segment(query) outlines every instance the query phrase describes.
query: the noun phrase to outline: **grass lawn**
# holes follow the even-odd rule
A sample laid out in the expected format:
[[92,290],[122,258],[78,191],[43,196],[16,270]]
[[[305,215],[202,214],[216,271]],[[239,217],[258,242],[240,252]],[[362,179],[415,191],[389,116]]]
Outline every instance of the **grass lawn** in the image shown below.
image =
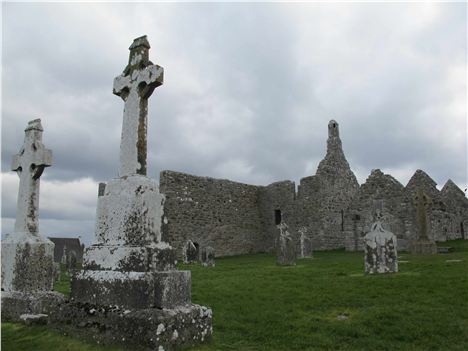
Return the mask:
[[[363,253],[348,253],[343,251],[317,252],[313,259],[298,260],[295,267],[277,267],[274,255],[258,254],[217,259],[215,268],[204,268],[198,265],[180,266],[192,270],[192,284],[193,302],[212,307],[214,314],[214,337],[211,344],[192,349],[201,351],[228,350],[405,350],[468,350],[468,241],[459,240],[441,244],[456,247],[456,252],[434,256],[413,256],[406,253],[400,253],[400,273],[391,275],[363,276]],[[2,328],[2,350],[121,350],[117,348],[103,348],[63,336],[44,327],[26,327],[19,324],[3,323]],[[68,278],[64,275],[56,288],[62,292],[68,291]]]

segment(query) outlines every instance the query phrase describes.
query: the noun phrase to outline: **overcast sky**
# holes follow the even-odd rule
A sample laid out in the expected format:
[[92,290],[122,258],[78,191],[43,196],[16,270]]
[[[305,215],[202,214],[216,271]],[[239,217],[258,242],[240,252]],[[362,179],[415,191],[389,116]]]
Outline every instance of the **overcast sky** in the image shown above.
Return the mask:
[[405,185],[416,169],[423,169],[441,186],[450,178],[464,190],[467,186],[467,32],[466,3],[374,3],[335,4],[315,3],[198,4],[182,3],[99,4],[85,3],[61,4],[3,3],[2,64],[2,234],[11,232],[14,224],[18,178],[10,169],[11,158],[21,147],[27,121],[41,117],[44,130],[43,142],[54,154],[54,163],[41,177],[40,226],[42,234],[49,236],[82,236],[87,244],[92,240],[98,183],[117,176],[123,101],[112,93],[113,78],[122,72],[128,61],[128,48],[134,38],[146,34],[151,44],[150,59],[164,68],[164,85],[156,89],[149,101],[148,158],[148,175],[159,179],[159,171],[167,169],[261,185],[287,179],[295,181],[315,173],[318,163],[325,156],[328,121],[333,118],[339,122],[345,154],[360,183],[377,167],[392,175]]

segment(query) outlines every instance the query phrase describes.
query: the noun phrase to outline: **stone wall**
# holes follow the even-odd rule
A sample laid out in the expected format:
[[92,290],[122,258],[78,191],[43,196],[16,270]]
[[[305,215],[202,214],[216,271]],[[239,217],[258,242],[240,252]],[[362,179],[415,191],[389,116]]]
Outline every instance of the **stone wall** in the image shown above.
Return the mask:
[[262,238],[266,244],[265,251],[273,251],[275,247],[275,240],[279,232],[276,226],[279,223],[275,222],[280,219],[290,227],[290,232],[295,233],[295,216],[294,201],[296,196],[295,191],[295,183],[290,181],[282,181],[273,183],[265,187],[259,187],[259,200],[258,200],[261,218],[262,220],[264,234]]
[[189,239],[201,246],[210,246],[214,248],[216,256],[224,256],[266,251],[271,246],[269,241],[265,239],[265,233],[259,207],[259,187],[226,180],[195,176],[187,174],[169,171],[162,171],[160,177],[160,190],[166,197],[164,214],[168,221],[163,226],[163,239],[176,248],[178,257],[181,257],[182,248],[185,242]]

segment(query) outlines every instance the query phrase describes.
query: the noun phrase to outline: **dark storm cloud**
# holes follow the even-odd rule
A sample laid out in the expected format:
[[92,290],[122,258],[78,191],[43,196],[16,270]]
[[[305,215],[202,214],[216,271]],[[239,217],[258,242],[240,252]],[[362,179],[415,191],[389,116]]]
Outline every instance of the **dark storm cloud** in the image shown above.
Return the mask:
[[[382,168],[405,183],[417,168],[425,169],[441,186],[449,177],[461,186],[466,185],[466,4],[460,4],[247,4],[136,4],[46,4],[8,3],[4,5],[3,60],[2,172],[8,172],[11,156],[19,150],[27,120],[43,117],[44,143],[54,151],[54,166],[45,171],[41,217],[48,223],[41,227],[47,231],[81,232],[75,221],[87,221],[86,231],[90,230],[95,208],[97,182],[117,176],[118,158],[123,102],[112,94],[112,79],[121,73],[127,62],[129,45],[136,36],[147,34],[151,44],[151,60],[165,68],[165,83],[154,92],[149,104],[148,155],[149,176],[158,178],[160,170],[167,169],[258,184],[288,179],[298,182],[301,177],[314,174],[318,163],[325,153],[328,119],[338,120],[346,156],[359,180],[363,182],[373,168]],[[12,176],[2,179],[9,184],[2,192],[2,218],[14,217],[17,180]],[[4,222],[4,228],[11,227],[12,220]],[[45,195],[45,189],[58,195]]]

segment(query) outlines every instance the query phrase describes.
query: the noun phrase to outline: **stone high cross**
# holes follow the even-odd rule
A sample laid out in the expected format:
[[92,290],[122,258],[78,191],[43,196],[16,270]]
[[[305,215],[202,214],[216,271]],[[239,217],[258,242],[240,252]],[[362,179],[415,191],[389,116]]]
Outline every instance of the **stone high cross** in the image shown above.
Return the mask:
[[114,79],[113,93],[121,97],[125,101],[124,109],[120,151],[119,176],[122,177],[137,174],[146,175],[147,167],[147,126],[148,100],[155,88],[163,84],[163,68],[149,61],[149,52],[150,46],[145,35],[141,37],[136,38],[130,47],[129,62],[123,73]]
[[42,174],[45,167],[51,166],[52,162],[52,151],[45,148],[42,142],[42,134],[43,130],[40,118],[29,122],[25,132],[25,136],[24,143],[19,153],[13,157],[12,170],[17,172],[20,178],[17,206],[17,210],[15,226],[15,233],[25,233],[38,234],[39,187],[40,183],[39,179]]
[[431,198],[419,187],[416,194],[414,197],[414,201],[416,208],[416,212],[417,220],[419,224],[419,239],[428,239],[427,230],[427,211],[430,207],[432,203]]

